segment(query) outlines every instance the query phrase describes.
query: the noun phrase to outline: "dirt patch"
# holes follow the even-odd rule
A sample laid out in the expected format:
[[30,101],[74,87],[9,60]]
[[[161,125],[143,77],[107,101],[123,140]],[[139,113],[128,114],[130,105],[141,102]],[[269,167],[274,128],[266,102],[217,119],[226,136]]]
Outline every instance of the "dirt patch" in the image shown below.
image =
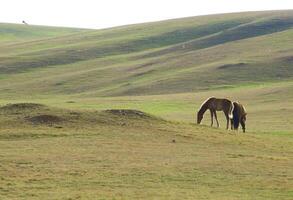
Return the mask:
[[244,67],[248,65],[245,63],[237,63],[235,64],[226,64],[218,67],[218,69],[231,69],[235,68]]
[[28,109],[32,110],[33,109],[37,109],[45,107],[45,105],[33,103],[19,103],[15,104],[8,104],[2,107],[1,108],[1,109],[6,110],[23,110]]
[[111,109],[109,110],[105,110],[104,112],[119,116],[131,117],[148,118],[153,118],[150,115],[145,113],[141,111],[129,109]]
[[34,124],[40,124],[51,125],[60,123],[64,121],[64,119],[60,117],[53,115],[47,115],[43,114],[45,115],[39,115],[31,117],[26,118],[26,120]]

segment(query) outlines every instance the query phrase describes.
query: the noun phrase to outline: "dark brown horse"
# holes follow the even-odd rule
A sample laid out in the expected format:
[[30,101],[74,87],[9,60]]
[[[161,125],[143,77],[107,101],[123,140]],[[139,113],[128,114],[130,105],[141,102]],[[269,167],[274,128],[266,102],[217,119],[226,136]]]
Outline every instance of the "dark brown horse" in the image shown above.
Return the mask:
[[219,123],[217,117],[216,111],[223,111],[225,115],[227,122],[227,128],[226,126],[227,130],[229,126],[229,120],[233,118],[233,114],[232,112],[234,107],[232,101],[231,101],[227,99],[219,99],[214,97],[210,97],[202,104],[197,114],[197,124],[200,124],[203,118],[204,113],[209,109],[211,114],[211,126],[213,126],[213,115],[215,118],[217,123],[217,127],[219,127]]
[[246,116],[247,114],[245,109],[243,105],[237,102],[233,102],[234,107],[233,112],[233,119],[231,119],[231,128],[235,130],[238,130],[239,126],[240,123],[243,131],[244,132],[245,132],[245,128]]

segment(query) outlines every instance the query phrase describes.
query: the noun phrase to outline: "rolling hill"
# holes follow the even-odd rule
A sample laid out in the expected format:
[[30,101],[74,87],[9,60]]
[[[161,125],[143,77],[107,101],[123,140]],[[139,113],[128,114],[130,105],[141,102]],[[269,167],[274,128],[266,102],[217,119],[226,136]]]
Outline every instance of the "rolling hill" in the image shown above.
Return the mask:
[[[232,87],[249,83],[275,82],[292,80],[292,61],[293,11],[281,11],[252,12],[193,17],[159,22],[125,26],[102,30],[80,30],[37,27],[33,26],[13,25],[2,24],[1,29],[10,30],[1,32],[1,37],[6,39],[6,43],[1,45],[0,56],[0,91],[15,92],[19,95],[36,94],[77,94],[101,96],[115,96],[157,94],[167,94],[187,92],[194,92],[214,88]],[[8,37],[14,32],[15,37],[25,38],[25,35],[31,35],[29,41],[21,41]]]

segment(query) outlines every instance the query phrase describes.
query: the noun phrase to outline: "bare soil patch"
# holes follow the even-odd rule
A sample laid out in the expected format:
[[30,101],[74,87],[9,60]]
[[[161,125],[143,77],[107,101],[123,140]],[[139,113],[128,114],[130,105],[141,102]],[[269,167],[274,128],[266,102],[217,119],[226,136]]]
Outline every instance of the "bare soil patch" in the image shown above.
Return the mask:
[[152,116],[150,116],[150,115],[138,110],[126,109],[112,109],[108,110],[105,110],[104,112],[119,116],[131,117],[148,118],[152,118]]
[[64,119],[58,116],[52,115],[42,114],[44,115],[39,115],[31,117],[28,117],[27,120],[32,123],[34,124],[38,124],[51,125],[60,123],[66,120],[64,120]]

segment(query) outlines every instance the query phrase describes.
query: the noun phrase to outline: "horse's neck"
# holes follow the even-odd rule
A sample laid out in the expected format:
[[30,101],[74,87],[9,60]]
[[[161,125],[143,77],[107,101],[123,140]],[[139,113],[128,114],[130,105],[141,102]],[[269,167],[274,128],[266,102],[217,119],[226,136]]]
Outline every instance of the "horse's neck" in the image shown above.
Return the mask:
[[200,109],[199,112],[202,116],[204,113],[205,113],[208,108],[207,104],[203,104]]

